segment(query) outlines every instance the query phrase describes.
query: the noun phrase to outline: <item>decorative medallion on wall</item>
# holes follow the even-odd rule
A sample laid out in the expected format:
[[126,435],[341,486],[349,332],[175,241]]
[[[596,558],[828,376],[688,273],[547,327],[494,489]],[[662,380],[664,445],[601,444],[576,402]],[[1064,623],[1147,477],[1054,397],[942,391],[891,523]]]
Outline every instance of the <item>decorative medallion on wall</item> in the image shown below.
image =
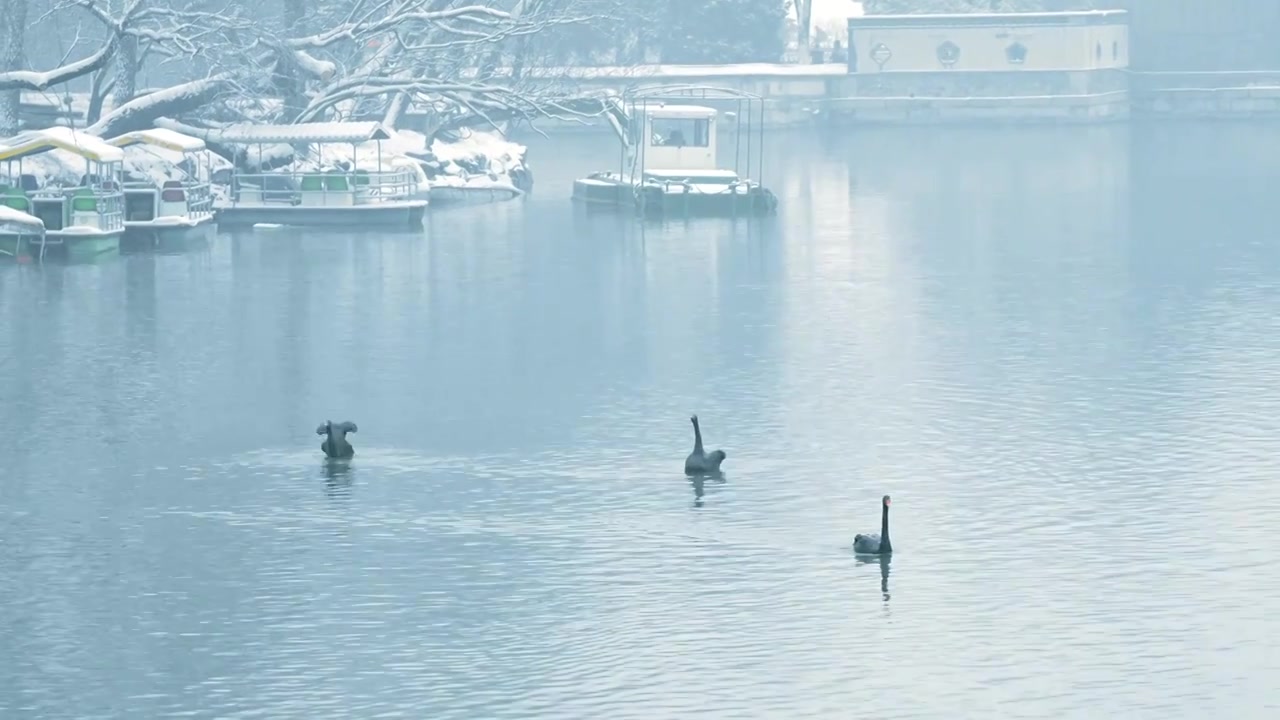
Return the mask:
[[870,57],[878,66],[882,71],[885,64],[892,58],[892,53],[889,47],[883,43],[876,43],[870,51]]
[[1018,65],[1024,64],[1027,56],[1027,48],[1019,42],[1015,42],[1006,47],[1005,51],[1007,62],[1011,64]]
[[954,67],[960,56],[960,48],[955,44],[948,40],[940,44],[937,48],[936,52],[938,60],[944,67],[949,68]]

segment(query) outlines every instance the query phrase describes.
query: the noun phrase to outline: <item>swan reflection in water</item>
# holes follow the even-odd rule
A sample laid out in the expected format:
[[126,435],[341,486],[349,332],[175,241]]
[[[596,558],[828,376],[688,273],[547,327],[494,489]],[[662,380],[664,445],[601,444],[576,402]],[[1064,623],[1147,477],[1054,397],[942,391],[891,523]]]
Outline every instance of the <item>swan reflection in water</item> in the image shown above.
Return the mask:
[[725,476],[721,473],[706,475],[695,475],[689,478],[690,484],[693,490],[694,496],[694,500],[693,507],[700,508],[704,506],[705,485],[707,477],[711,477],[716,484],[723,485],[726,481]]
[[888,582],[890,571],[890,564],[892,559],[892,555],[873,556],[858,556],[856,559],[856,565],[861,566],[878,562],[881,578],[880,588],[885,602],[890,601],[890,593],[888,587]]
[[326,458],[322,464],[325,483],[325,493],[332,498],[341,497],[345,498],[350,497],[353,480],[353,473],[350,459],[340,459]]

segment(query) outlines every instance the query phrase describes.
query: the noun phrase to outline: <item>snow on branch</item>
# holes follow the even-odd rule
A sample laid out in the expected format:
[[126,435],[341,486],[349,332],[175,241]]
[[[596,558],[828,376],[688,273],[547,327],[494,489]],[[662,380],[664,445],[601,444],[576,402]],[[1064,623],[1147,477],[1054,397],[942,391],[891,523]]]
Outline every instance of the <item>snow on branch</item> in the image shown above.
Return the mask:
[[[434,4],[427,0],[415,0],[405,3],[394,3],[384,0],[366,13],[359,13],[360,17],[313,35],[287,39],[284,44],[293,49],[321,49],[342,41],[354,41],[414,24],[442,23],[452,21],[492,26],[512,18],[510,13],[482,5],[474,5],[435,11],[420,9]],[[397,11],[381,13],[381,17],[375,17],[380,11],[393,8]],[[359,0],[357,7],[371,3]],[[358,14],[353,8],[352,17]]]
[[[323,32],[280,40],[285,49],[307,48],[343,59],[341,71],[323,79],[328,82],[309,88],[307,102],[297,106],[302,111],[285,121],[317,121],[326,115],[344,117],[364,111],[400,115],[390,109],[404,106],[404,96],[433,97],[428,106],[434,107],[443,102],[464,113],[475,114],[482,107],[536,113],[545,98],[562,95],[547,82],[518,90],[523,72],[509,72],[500,84],[495,69],[499,66],[522,68],[525,58],[539,46],[526,40],[559,25],[584,24],[606,17],[611,5],[599,0],[508,0],[506,9],[474,3],[456,7],[446,7],[455,0],[356,0],[346,17]],[[381,110],[368,103],[372,100],[381,101]]]
[[56,68],[46,71],[14,71],[0,72],[0,90],[26,90],[39,92],[93,73],[105,67],[113,58],[118,48],[120,36],[127,24],[134,19],[144,0],[130,0],[120,15],[114,15],[99,7],[96,0],[64,0],[57,3],[46,13],[46,17],[65,10],[76,8],[84,9],[97,18],[106,28],[107,36],[99,49],[84,58],[69,62],[64,61]]
[[138,13],[136,22],[123,29],[122,33],[134,36],[157,47],[164,48],[167,55],[187,57],[208,56],[211,49],[234,49],[235,44],[232,39],[235,34],[252,30],[252,22],[242,17],[233,9],[223,12],[213,12],[156,7],[150,7]]
[[168,114],[189,111],[204,105],[225,88],[231,77],[223,72],[206,78],[185,83],[142,95],[116,108],[87,129],[87,133],[104,137],[113,137],[130,131],[149,128],[159,118]]
[[112,9],[115,4],[100,0],[62,0],[53,4],[42,19],[73,10],[82,10],[97,19],[107,31],[107,37],[96,51],[81,59],[65,63],[49,71],[18,71],[0,72],[0,90],[19,90],[42,91],[102,70],[115,58],[122,36],[130,35],[157,45],[171,46],[188,55],[196,55],[213,33],[227,26],[228,16],[187,10],[181,11],[155,4],[158,0],[129,0],[118,12]]
[[53,0],[56,9],[87,12],[109,29],[108,39],[90,56],[43,73],[27,71],[0,73],[0,89],[42,90],[95,71],[102,85],[109,74],[120,74],[127,48],[135,73],[141,56],[192,72],[176,84],[123,102],[91,125],[90,132],[110,136],[165,121],[206,123],[212,121],[305,122],[353,118],[398,118],[408,106],[428,112],[430,125],[455,127],[515,118],[582,117],[600,113],[600,104],[570,86],[555,84],[545,72],[529,73],[556,38],[553,28],[602,21],[630,6],[629,0],[330,0],[312,6],[289,0],[283,13],[239,0]]
[[0,72],[0,90],[17,90],[43,91],[97,71],[107,65],[116,51],[119,37],[113,33],[103,46],[95,52],[83,59],[68,63],[48,71],[18,71]]

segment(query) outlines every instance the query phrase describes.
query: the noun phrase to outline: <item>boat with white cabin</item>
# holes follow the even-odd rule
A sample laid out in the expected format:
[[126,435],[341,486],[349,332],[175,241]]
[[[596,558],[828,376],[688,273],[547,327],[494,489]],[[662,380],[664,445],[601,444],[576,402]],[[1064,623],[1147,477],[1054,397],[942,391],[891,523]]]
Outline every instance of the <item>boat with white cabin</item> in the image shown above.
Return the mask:
[[[753,101],[759,98],[728,90],[697,88],[697,96],[746,104],[746,111],[721,113],[714,108],[696,104],[668,104],[666,98],[688,96],[693,87],[656,87],[610,100],[606,116],[623,144],[618,171],[599,171],[574,181],[573,200],[592,206],[628,207],[647,216],[712,215],[749,216],[775,213],[777,197],[757,180],[742,176],[743,164],[748,172],[754,168],[759,177],[763,152],[763,122],[756,123],[757,136],[752,134]],[[734,123],[734,169],[718,167],[717,119]]]
[[163,128],[130,132],[106,141],[126,153],[126,176],[123,184],[125,233],[122,239],[122,246],[174,250],[207,245],[213,238],[215,231],[213,200],[211,181],[213,166],[212,154],[203,140]]
[[[244,172],[238,163],[232,174],[229,201],[214,204],[218,227],[250,227],[256,225],[398,229],[421,231],[428,201],[423,197],[427,188],[419,186],[423,179],[421,170],[383,154],[382,143],[393,135],[379,122],[325,122],[288,125],[240,124],[209,130],[206,140],[222,144],[245,146],[245,161],[252,161],[257,153],[257,172]],[[295,160],[290,170],[267,170],[273,157],[282,149],[280,145],[293,147]],[[374,142],[374,159],[366,159],[361,168],[359,146]],[[323,151],[335,145],[350,145],[350,152],[333,153],[327,162]]]
[[0,204],[39,219],[45,227],[44,244],[48,251],[72,260],[89,259],[117,250],[124,232],[122,178],[124,156],[122,151],[98,138],[66,127],[53,127],[26,132],[0,141]]
[[40,219],[5,205],[0,205],[0,257],[9,257],[20,263],[30,262],[34,257],[43,260],[45,247],[44,243],[45,231],[44,224]]

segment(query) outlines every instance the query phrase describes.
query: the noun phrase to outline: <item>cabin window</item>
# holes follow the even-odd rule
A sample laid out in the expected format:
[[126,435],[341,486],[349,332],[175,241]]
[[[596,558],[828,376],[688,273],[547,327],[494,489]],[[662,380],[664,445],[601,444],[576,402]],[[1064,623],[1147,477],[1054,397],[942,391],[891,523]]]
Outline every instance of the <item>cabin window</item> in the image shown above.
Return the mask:
[[710,120],[704,119],[665,118],[652,118],[651,125],[653,146],[684,147],[709,147],[709,130]]

